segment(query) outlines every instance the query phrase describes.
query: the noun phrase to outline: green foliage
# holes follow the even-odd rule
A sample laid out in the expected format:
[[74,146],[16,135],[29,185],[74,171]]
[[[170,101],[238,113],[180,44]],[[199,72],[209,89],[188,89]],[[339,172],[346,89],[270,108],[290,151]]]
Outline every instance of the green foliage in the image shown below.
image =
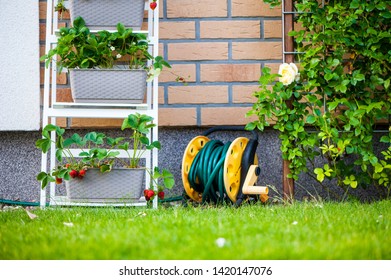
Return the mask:
[[281,3],[281,1],[279,0],[264,0],[262,1],[271,5],[271,7],[279,6]]
[[[48,50],[50,51],[40,59],[46,61],[46,66],[58,57],[57,65],[60,73],[64,67],[69,69],[78,68],[82,69],[89,68],[111,68],[122,63],[126,63],[126,67],[132,69],[145,69],[152,77],[159,74],[164,67],[171,68],[170,64],[165,61],[161,56],[153,57],[148,50],[148,44],[146,35],[142,33],[133,33],[132,28],[125,28],[123,24],[117,23],[117,32],[110,32],[106,30],[99,31],[96,33],[92,33],[85,23],[83,17],[77,17],[74,21],[72,27],[64,27],[59,30],[59,35],[57,44],[55,48]],[[153,67],[147,67],[147,60],[153,60]]]
[[54,9],[55,12],[58,12],[60,19],[62,19],[63,13],[67,12],[68,10],[65,5],[64,2],[64,0],[59,0],[57,4]]
[[158,191],[163,191],[164,187],[165,188],[171,189],[174,186],[175,182],[174,178],[172,173],[171,173],[167,170],[166,169],[160,170],[159,167],[155,167],[154,170],[152,177],[153,179],[157,184],[156,184]]
[[[257,115],[259,119],[247,125],[248,129],[263,129],[273,121],[273,128],[280,131],[281,147],[283,158],[290,161],[291,177],[298,180],[298,175],[303,172],[308,172],[308,164],[311,164],[317,178],[321,182],[326,178],[335,179],[342,188],[372,185],[377,186],[385,194],[391,190],[390,154],[391,132],[380,139],[387,149],[381,152],[381,157],[377,156],[374,151],[374,131],[378,123],[388,120],[391,113],[391,76],[391,33],[391,1],[368,1],[364,0],[344,1],[325,1],[324,8],[315,0],[295,1],[296,10],[303,13],[296,14],[296,20],[303,28],[297,31],[292,31],[289,35],[295,37],[296,51],[305,53],[297,56],[297,60],[300,65],[300,81],[285,85],[274,80],[282,75],[271,74],[269,69],[264,69],[260,81],[260,90],[254,94],[257,100],[248,115]],[[329,162],[321,168],[314,165],[314,159],[321,155]],[[264,0],[265,3],[276,4],[280,1]],[[304,128],[307,126],[315,128],[317,133]]]
[[[120,162],[125,168],[141,168],[140,161],[146,150],[160,149],[161,145],[159,141],[150,142],[149,138],[150,129],[156,126],[153,122],[153,118],[143,114],[136,113],[130,115],[123,120],[122,130],[128,129],[132,131],[129,137],[130,143],[126,137],[110,138],[103,133],[89,132],[83,137],[76,133],[67,139],[63,137],[65,130],[55,125],[49,124],[42,129],[42,138],[36,141],[36,147],[44,153],[48,153],[53,143],[55,147],[55,154],[58,165],[49,172],[42,171],[37,176],[37,180],[41,181],[41,187],[44,188],[51,182],[55,182],[59,179],[70,180],[72,176],[71,172],[84,170],[84,172],[90,168],[99,168],[102,173],[111,171],[115,162]],[[161,171],[157,167],[151,171],[146,169],[150,175],[152,180],[152,185],[156,186],[160,189],[173,187],[174,183],[173,175],[169,171],[165,169]],[[129,162],[124,161],[122,158],[118,157],[120,154],[119,150],[124,150],[127,154],[129,158]],[[73,156],[71,148],[82,149],[78,156]],[[130,145],[133,145],[133,150],[129,151]]]
[[[56,150],[55,153],[56,159],[60,164],[48,173],[43,171],[38,174],[37,180],[41,181],[42,188],[45,188],[49,182],[55,182],[57,178],[68,180],[71,178],[70,173],[73,170],[79,171],[88,169],[89,168],[99,168],[101,172],[107,172],[111,170],[114,161],[119,154],[117,151],[111,151],[116,147],[113,145],[109,148],[104,148],[103,146],[111,141],[113,141],[102,133],[90,132],[83,137],[76,133],[67,139],[63,137],[65,130],[55,125],[50,124],[42,129],[42,139],[38,139],[36,142],[36,147],[42,150],[43,153],[47,153],[54,142]],[[71,151],[71,147],[78,148],[82,150],[76,158]],[[51,132],[54,132],[56,140],[54,140],[54,134],[52,137]]]
[[[151,142],[147,136],[151,129],[157,125],[152,122],[153,118],[149,116],[142,114],[136,113],[130,115],[124,119],[121,129],[123,130],[127,129],[131,129],[133,134],[129,137],[133,143],[133,154],[131,155],[129,154],[129,168],[135,168],[139,166],[140,159],[146,150],[159,149],[161,148],[160,141],[155,141]],[[125,142],[118,146],[127,152],[129,146],[129,142]]]

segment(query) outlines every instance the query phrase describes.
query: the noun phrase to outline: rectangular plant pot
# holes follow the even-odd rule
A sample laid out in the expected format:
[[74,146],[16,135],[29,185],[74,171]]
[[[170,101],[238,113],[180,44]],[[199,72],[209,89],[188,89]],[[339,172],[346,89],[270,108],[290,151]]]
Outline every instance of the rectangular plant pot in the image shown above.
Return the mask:
[[68,181],[65,181],[66,190],[68,199],[73,202],[133,202],[137,201],[141,198],[144,187],[144,183],[145,169],[116,168],[110,171],[111,172],[102,173],[97,169],[88,169],[84,177],[82,178],[74,178]]
[[144,14],[145,0],[70,0],[69,6],[71,21],[80,16],[85,20],[87,27],[94,30],[115,30],[116,26],[119,22],[125,25],[125,27],[129,27],[140,30],[143,20]]
[[147,72],[144,70],[118,69],[70,69],[70,79],[72,95],[75,103],[113,103],[138,104],[143,102],[146,90],[146,84]]

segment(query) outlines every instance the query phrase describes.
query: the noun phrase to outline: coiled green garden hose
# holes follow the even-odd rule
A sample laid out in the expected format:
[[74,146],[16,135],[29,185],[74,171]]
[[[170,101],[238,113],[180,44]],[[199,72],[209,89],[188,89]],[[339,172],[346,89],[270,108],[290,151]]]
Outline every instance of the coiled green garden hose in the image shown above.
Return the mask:
[[198,153],[195,157],[189,171],[188,179],[190,186],[200,193],[202,193],[202,202],[209,200],[217,203],[224,201],[226,194],[224,183],[224,162],[227,151],[231,145],[231,141],[224,144],[221,140],[211,140],[205,144],[205,145]]

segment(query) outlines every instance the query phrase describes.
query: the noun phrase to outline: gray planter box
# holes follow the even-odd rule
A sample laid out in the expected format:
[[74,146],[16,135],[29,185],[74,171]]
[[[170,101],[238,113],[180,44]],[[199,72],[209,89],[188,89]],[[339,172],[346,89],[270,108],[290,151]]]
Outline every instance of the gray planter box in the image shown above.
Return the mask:
[[129,27],[140,30],[143,20],[144,14],[145,0],[70,0],[69,7],[71,19],[72,23],[76,17],[81,16],[85,21],[88,28],[95,30],[115,30],[116,26],[119,22],[125,25],[125,27]]
[[72,95],[75,103],[115,103],[138,104],[143,102],[146,90],[146,84],[147,72],[143,70],[117,69],[70,69],[70,79]]
[[68,199],[72,202],[136,202],[141,198],[144,187],[144,183],[145,169],[116,168],[107,173],[102,173],[97,169],[88,169],[83,179],[75,178],[65,182],[66,190]]

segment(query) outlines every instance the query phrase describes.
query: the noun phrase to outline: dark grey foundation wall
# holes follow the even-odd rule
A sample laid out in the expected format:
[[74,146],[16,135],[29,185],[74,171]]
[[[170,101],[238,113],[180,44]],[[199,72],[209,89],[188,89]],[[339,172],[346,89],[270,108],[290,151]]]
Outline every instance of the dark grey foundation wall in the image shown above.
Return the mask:
[[[41,152],[35,148],[35,141],[40,138],[40,132],[0,132],[0,200],[39,201],[40,191],[40,186],[35,177],[40,172],[41,160]],[[195,137],[204,133],[207,129],[195,128],[174,128],[164,127],[159,129],[159,140],[163,147],[159,152],[159,166],[170,170],[175,175],[176,185],[172,190],[168,191],[166,197],[171,197],[181,195],[183,191],[181,175],[181,167],[183,154],[189,142]],[[259,177],[259,184],[273,186],[280,195],[282,191],[282,161],[279,145],[278,132],[268,130],[259,134],[259,143],[257,151],[261,173]],[[296,183],[295,198],[301,199],[307,197],[320,197],[334,199],[333,195],[320,187],[316,180],[306,174],[302,174]],[[224,142],[231,141],[241,136],[252,138],[251,132],[244,132],[220,131],[209,135],[209,139],[217,139]],[[376,197],[376,192],[372,190],[364,190],[360,189],[351,191],[362,199]],[[335,186],[335,182],[326,182],[326,185],[339,195],[343,196],[341,189]],[[124,136],[117,130],[104,130],[106,134],[113,137],[118,136]],[[82,130],[71,130],[67,133],[78,133],[83,135],[88,131]]]

